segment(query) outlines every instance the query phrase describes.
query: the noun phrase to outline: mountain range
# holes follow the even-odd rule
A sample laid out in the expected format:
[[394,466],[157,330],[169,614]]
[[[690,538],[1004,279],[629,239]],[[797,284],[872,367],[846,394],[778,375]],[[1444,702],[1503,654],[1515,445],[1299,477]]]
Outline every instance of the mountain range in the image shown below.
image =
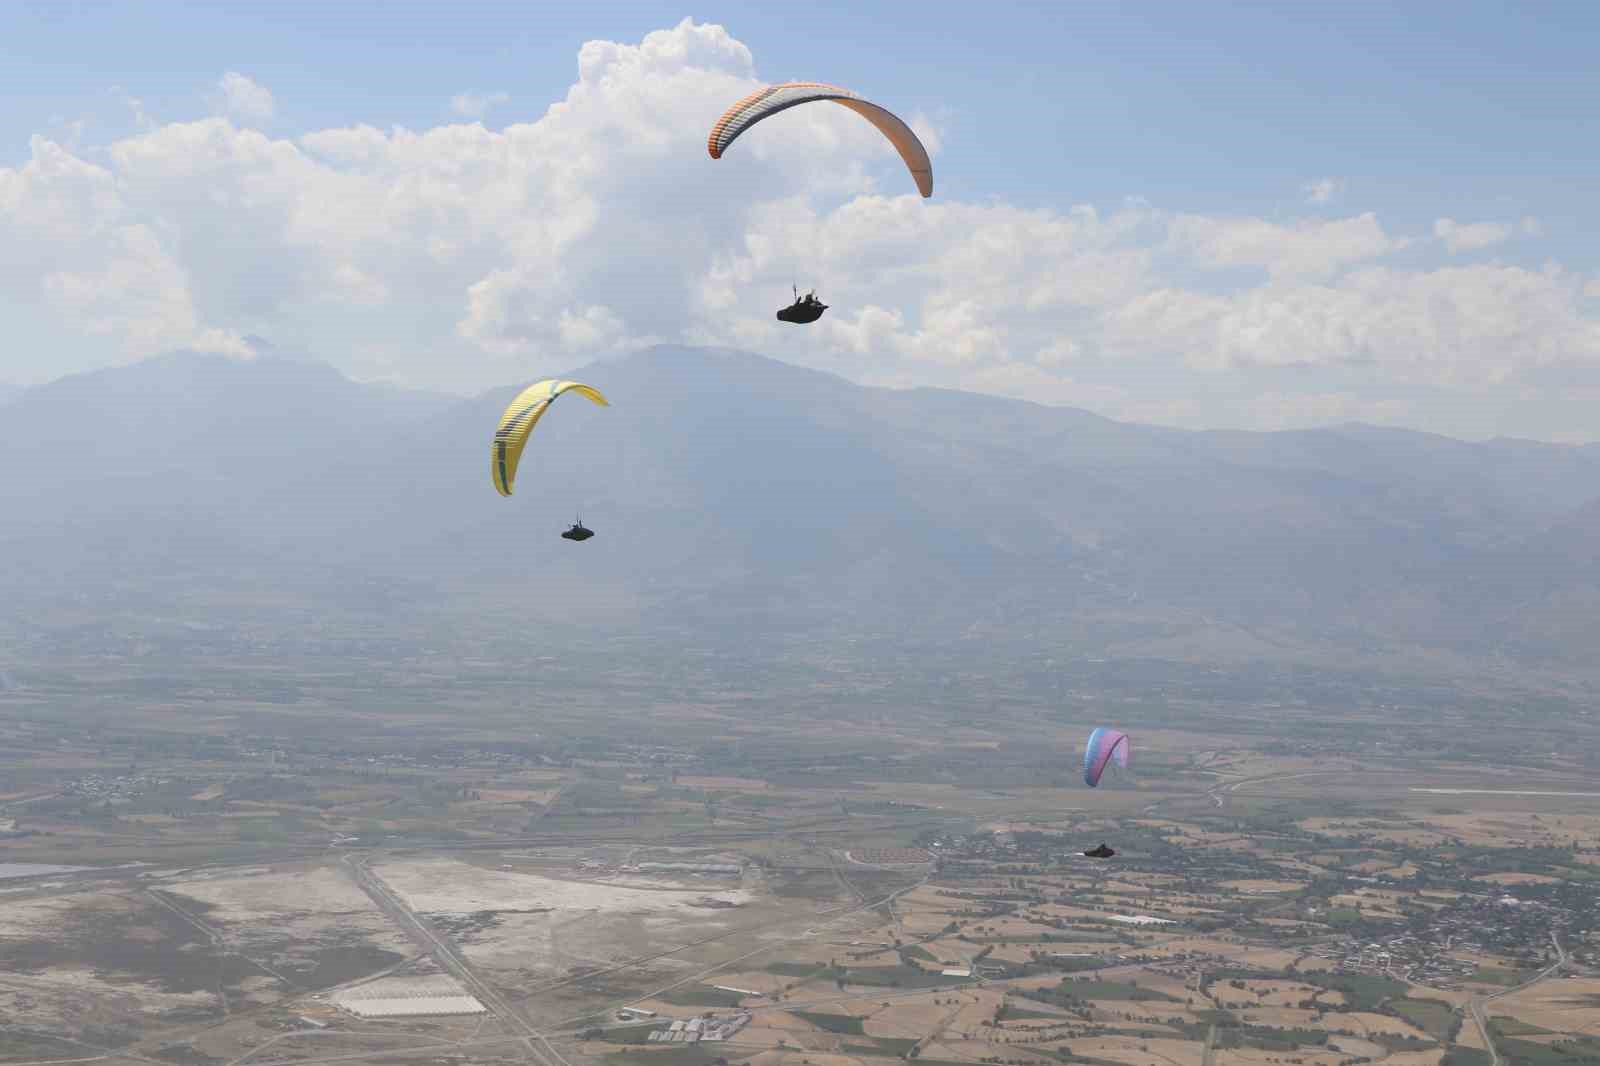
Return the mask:
[[[977,642],[1060,654],[1196,661],[1499,662],[1581,672],[1593,657],[1592,623],[1600,604],[1600,448],[1507,440],[1475,442],[1360,424],[1287,432],[1191,431],[1122,423],[1079,410],[951,391],[879,389],[741,352],[660,346],[570,371],[607,394],[609,409],[565,397],[535,431],[512,498],[499,498],[488,481],[488,443],[497,417],[523,382],[468,399],[351,381],[329,366],[272,355],[246,361],[182,352],[0,395],[0,616],[17,625],[68,615],[127,620],[192,611],[212,619],[282,607],[310,618],[376,610],[396,625],[443,610],[503,623],[682,639],[882,640],[907,648]],[[576,545],[556,535],[578,514],[599,535]]]

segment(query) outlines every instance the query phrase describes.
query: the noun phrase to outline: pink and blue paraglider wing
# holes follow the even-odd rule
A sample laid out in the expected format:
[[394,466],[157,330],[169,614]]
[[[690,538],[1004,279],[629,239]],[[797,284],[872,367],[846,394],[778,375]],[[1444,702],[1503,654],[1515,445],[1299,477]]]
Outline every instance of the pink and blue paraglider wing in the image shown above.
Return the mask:
[[1107,764],[1114,759],[1119,767],[1126,768],[1128,763],[1129,740],[1125,734],[1113,729],[1098,727],[1091,734],[1086,745],[1084,760],[1084,780],[1091,787],[1096,787]]

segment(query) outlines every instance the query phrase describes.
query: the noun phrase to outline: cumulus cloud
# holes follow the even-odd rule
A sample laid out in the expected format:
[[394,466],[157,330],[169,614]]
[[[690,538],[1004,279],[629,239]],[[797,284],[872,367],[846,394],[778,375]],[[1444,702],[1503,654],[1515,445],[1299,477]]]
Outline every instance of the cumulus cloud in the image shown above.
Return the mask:
[[1330,177],[1321,179],[1305,184],[1302,189],[1306,202],[1316,205],[1323,205],[1329,203],[1342,192],[1344,185],[1342,180]]
[[142,100],[133,96],[120,86],[113,86],[109,91],[121,103],[127,108],[136,126],[142,129],[149,128],[155,123],[145,108]]
[[457,94],[451,98],[451,108],[458,116],[475,119],[482,117],[490,109],[506,102],[510,99],[509,94],[503,91],[485,93],[467,92]]
[[222,112],[244,121],[260,123],[271,120],[275,111],[274,99],[270,91],[249,77],[229,70],[216,85],[217,102]]
[[[29,161],[0,173],[0,285],[37,296],[30,310],[85,338],[84,354],[114,346],[123,357],[183,346],[243,352],[247,335],[289,336],[351,370],[461,391],[496,385],[659,340],[728,344],[882,383],[966,387],[1089,405],[1124,416],[1166,411],[1204,421],[1191,396],[1150,394],[1112,377],[1119,367],[1143,368],[1146,381],[1252,373],[1261,368],[1355,368],[1368,378],[1479,388],[1532,365],[1600,363],[1593,280],[1562,270],[1392,262],[1397,250],[1470,246],[1472,227],[1452,222],[1434,237],[1396,232],[1372,213],[1279,219],[1202,216],[1131,199],[1113,207],[1024,208],[993,201],[921,200],[888,142],[847,108],[799,107],[752,131],[717,162],[703,145],[710,118],[761,84],[751,51],[719,26],[686,21],[632,43],[590,41],[580,50],[577,81],[540,118],[492,131],[475,122],[383,130],[360,124],[275,138],[247,125],[271,115],[271,94],[238,74],[226,115],[154,126],[93,151],[35,137]],[[793,283],[818,287],[835,309],[803,331],[773,321]],[[488,107],[494,93],[456,107]]]
[[1181,215],[1172,221],[1169,232],[1173,246],[1193,256],[1202,265],[1213,268],[1245,266],[1262,267],[1275,277],[1326,274],[1355,263],[1378,258],[1404,247],[1406,240],[1388,235],[1372,212],[1350,218],[1333,220],[1312,220],[1286,225],[1253,218],[1212,218]]
[[1487,222],[1481,223],[1461,223],[1448,218],[1437,219],[1432,230],[1435,238],[1442,242],[1450,253],[1479,250],[1500,244],[1519,234],[1526,236],[1537,236],[1542,234],[1542,226],[1536,218],[1526,217],[1516,224]]
[[1503,242],[1512,236],[1513,230],[1512,226],[1496,223],[1478,223],[1466,224],[1442,217],[1434,223],[1434,235],[1453,253],[1483,249]]
[[1558,268],[1537,272],[1509,266],[1487,265],[1416,272],[1369,266],[1327,284],[1281,283],[1221,297],[1163,289],[1117,309],[1112,332],[1129,346],[1165,348],[1196,368],[1215,370],[1255,366],[1363,365],[1392,380],[1464,385],[1502,382],[1523,368],[1575,361],[1600,363],[1600,321],[1584,315],[1578,302],[1583,280]]

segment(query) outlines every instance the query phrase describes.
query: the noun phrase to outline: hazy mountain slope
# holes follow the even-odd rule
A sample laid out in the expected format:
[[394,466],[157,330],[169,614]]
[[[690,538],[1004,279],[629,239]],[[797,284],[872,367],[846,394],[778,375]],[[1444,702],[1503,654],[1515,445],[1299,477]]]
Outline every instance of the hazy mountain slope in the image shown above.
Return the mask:
[[[661,347],[573,372],[611,397],[609,410],[566,396],[538,429],[511,500],[494,494],[487,475],[489,433],[517,385],[463,402],[352,383],[328,368],[267,357],[246,363],[184,355],[67,379],[23,393],[0,418],[0,583],[32,601],[80,592],[177,602],[178,590],[231,587],[229,603],[293,591],[302,603],[482,604],[486,615],[597,622],[634,631],[719,633],[728,636],[872,633],[911,642],[969,636],[1041,647],[1180,642],[1198,630],[1237,627],[1302,646],[1365,647],[1384,642],[1464,649],[1515,644],[1561,658],[1587,655],[1572,605],[1594,594],[1596,569],[1552,560],[1592,558],[1588,503],[1600,498],[1600,450],[1510,441],[1475,443],[1362,425],[1288,433],[1194,433],[1114,422],[1085,412],[940,390],[883,391],[742,353]],[[555,536],[579,510],[600,535],[579,547]]]
[[64,595],[76,581],[101,582],[108,573],[124,581],[176,572],[192,576],[250,569],[257,561],[249,548],[273,547],[270,571],[292,570],[304,546],[283,542],[278,535],[286,513],[307,512],[304,521],[314,525],[318,501],[299,490],[315,470],[339,463],[350,448],[387,438],[429,411],[456,400],[351,382],[326,365],[269,357],[244,362],[193,353],[176,353],[129,366],[67,377],[29,390],[0,413],[0,548],[0,569],[46,587],[57,574]]

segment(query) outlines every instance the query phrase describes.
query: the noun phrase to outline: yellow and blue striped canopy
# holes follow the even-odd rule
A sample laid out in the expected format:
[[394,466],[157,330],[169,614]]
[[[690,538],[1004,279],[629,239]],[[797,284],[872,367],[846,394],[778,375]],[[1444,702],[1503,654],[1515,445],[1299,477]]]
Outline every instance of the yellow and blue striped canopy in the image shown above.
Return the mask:
[[520,460],[532,430],[554,399],[568,391],[575,391],[601,406],[610,406],[604,396],[593,387],[570,380],[546,379],[530,386],[517,395],[502,415],[491,445],[491,474],[494,485],[502,496],[510,496]]

